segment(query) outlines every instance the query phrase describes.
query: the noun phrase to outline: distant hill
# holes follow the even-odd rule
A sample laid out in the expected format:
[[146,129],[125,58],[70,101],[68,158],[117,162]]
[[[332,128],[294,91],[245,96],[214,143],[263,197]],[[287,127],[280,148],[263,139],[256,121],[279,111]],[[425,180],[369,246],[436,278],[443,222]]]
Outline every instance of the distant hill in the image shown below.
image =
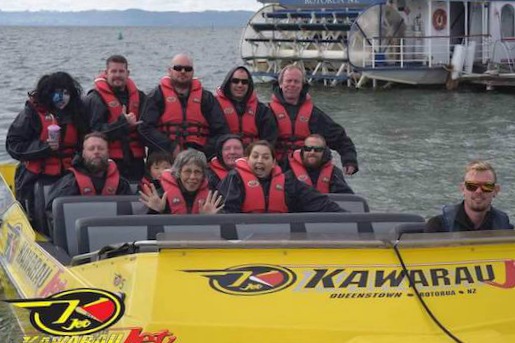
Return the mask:
[[255,13],[250,11],[215,11],[193,12],[155,12],[133,9],[119,11],[99,11],[95,10],[75,12],[41,11],[32,12],[28,11],[16,12],[10,12],[0,11],[0,25],[17,26],[166,26],[189,27],[217,26],[234,27],[241,27],[245,26],[250,18]]

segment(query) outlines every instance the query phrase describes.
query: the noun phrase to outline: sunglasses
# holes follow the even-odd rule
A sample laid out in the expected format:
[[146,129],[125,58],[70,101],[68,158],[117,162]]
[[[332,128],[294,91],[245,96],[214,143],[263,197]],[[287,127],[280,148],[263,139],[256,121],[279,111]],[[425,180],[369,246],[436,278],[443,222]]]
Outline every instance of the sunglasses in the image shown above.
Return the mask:
[[232,78],[230,83],[237,84],[241,83],[243,85],[248,85],[249,83],[249,79]]
[[467,181],[465,181],[464,184],[466,189],[471,192],[474,192],[480,187],[483,192],[488,193],[493,192],[495,189],[495,183],[479,183]]
[[324,147],[314,146],[304,146],[303,145],[302,150],[308,152],[313,151],[318,152],[322,152],[326,149]]
[[185,72],[191,72],[193,71],[193,67],[191,66],[176,65],[172,66],[172,69],[178,72],[184,71]]

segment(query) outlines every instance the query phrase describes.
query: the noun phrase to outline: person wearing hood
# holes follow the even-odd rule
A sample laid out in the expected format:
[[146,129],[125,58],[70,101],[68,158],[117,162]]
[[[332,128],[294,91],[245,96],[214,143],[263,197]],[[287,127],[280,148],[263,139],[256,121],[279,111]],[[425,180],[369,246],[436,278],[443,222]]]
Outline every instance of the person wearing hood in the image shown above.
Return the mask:
[[94,89],[89,91],[85,101],[90,117],[92,130],[104,133],[109,138],[109,157],[117,164],[120,174],[132,182],[140,181],[145,171],[145,149],[137,128],[141,114],[145,105],[145,94],[140,90],[129,76],[128,61],[123,55],[112,55],[106,61],[106,69],[94,80]]
[[279,72],[278,82],[274,87],[270,107],[276,118],[279,131],[276,147],[278,151],[278,160],[283,165],[287,157],[302,146],[305,138],[314,132],[324,137],[329,148],[339,153],[345,175],[352,175],[358,171],[357,153],[353,142],[347,135],[344,128],[338,124],[319,108],[315,106],[308,92],[309,86],[305,81],[304,69],[296,65],[288,65]]
[[278,131],[274,117],[270,109],[263,103],[258,101],[252,77],[247,68],[242,66],[238,66],[229,71],[220,87],[217,88],[215,97],[217,98],[230,130],[231,134],[236,134],[240,136],[245,148],[250,143],[256,140],[266,140],[273,144],[276,142]]
[[244,156],[244,148],[239,135],[231,134],[221,136],[217,141],[216,148],[216,156],[212,158],[208,165],[207,176],[209,185],[211,189],[217,189],[219,184],[235,166],[237,158],[238,159]]
[[49,191],[46,208],[47,212],[51,212],[54,199],[64,196],[87,195],[129,195],[133,194],[128,181],[121,176],[115,163],[109,159],[108,142],[107,138],[103,133],[97,132],[92,132],[84,137],[82,154],[74,159],[68,174],[65,175],[54,184]]
[[194,68],[192,59],[187,54],[179,54],[174,56],[168,68],[168,74],[161,79],[159,85],[148,94],[145,110],[141,118],[143,122],[138,128],[144,142],[149,149],[149,153],[158,150],[169,152],[176,156],[178,152],[190,148],[201,151],[209,157],[214,156],[214,146],[219,136],[230,133],[219,106],[212,93],[204,89],[200,81],[194,77]]
[[276,165],[276,161],[274,148],[266,140],[252,142],[246,149],[246,158],[238,159],[234,168],[221,183],[219,188],[225,202],[224,211],[228,213],[277,213],[300,212],[346,212],[331,200],[327,196],[301,182],[290,172],[283,174],[281,168]]
[[38,81],[36,88],[28,94],[28,99],[23,110],[18,114],[8,129],[6,140],[6,150],[11,157],[21,162],[16,169],[15,182],[15,192],[16,198],[26,210],[30,220],[34,213],[34,185],[39,179],[47,184],[57,181],[71,165],[73,156],[80,151],[83,138],[89,131],[89,124],[81,97],[82,93],[82,87],[72,76],[64,72],[57,72],[40,77]]
[[333,164],[331,151],[327,148],[325,140],[321,135],[315,134],[311,134],[305,139],[304,144],[300,149],[294,151],[293,155],[289,156],[289,166],[297,179],[316,189],[322,193],[354,193],[345,180],[342,170]]

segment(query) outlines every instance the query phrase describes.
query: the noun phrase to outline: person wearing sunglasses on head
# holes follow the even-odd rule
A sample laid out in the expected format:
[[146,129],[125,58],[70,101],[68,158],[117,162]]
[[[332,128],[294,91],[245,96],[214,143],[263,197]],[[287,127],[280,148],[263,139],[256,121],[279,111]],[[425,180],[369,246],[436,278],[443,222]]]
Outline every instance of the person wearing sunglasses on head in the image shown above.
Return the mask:
[[112,55],[106,61],[106,69],[94,80],[94,89],[88,92],[85,102],[90,118],[92,130],[104,133],[109,139],[109,156],[116,164],[121,175],[132,182],[139,182],[145,173],[145,149],[137,128],[145,102],[145,94],[137,88],[134,82],[129,76],[128,61],[123,55]]
[[226,120],[231,133],[240,135],[245,147],[254,140],[266,140],[275,145],[278,132],[276,123],[273,115],[270,109],[263,103],[258,100],[251,75],[247,68],[239,66],[230,70],[220,87],[217,88],[215,96],[219,103]]
[[333,164],[331,151],[327,148],[325,139],[320,134],[310,134],[304,141],[304,145],[299,149],[295,150],[293,154],[288,159],[290,168],[297,179],[316,189],[322,193],[354,193],[345,180],[342,170]]
[[276,118],[279,131],[279,136],[276,144],[279,164],[284,165],[288,156],[301,147],[305,138],[310,134],[315,133],[319,134],[325,138],[330,149],[335,150],[339,153],[345,175],[352,175],[358,171],[357,153],[353,142],[347,135],[344,128],[333,120],[323,111],[314,105],[308,90],[309,86],[305,80],[304,69],[296,65],[288,65],[281,70],[278,77],[278,82],[274,85],[270,106]]
[[276,165],[276,158],[275,151],[269,142],[262,140],[253,142],[246,148],[246,158],[238,159],[235,167],[220,184],[219,189],[225,201],[224,212],[229,213],[277,213],[300,212],[346,212],[330,199],[326,195],[321,193],[297,179],[291,172],[283,173],[280,167]]
[[143,122],[139,127],[140,134],[151,152],[157,150],[172,152],[175,156],[181,150],[192,148],[203,152],[210,158],[214,153],[214,145],[218,137],[229,132],[223,115],[212,93],[204,89],[200,81],[194,78],[193,60],[187,54],[177,54],[171,61],[168,71],[168,75],[162,78],[159,85],[148,94],[146,109],[142,117]]
[[461,183],[460,188],[464,199],[461,204],[444,206],[442,214],[429,219],[426,226],[426,232],[443,232],[466,231],[484,230],[513,229],[513,225],[510,223],[508,215],[492,206],[492,202],[494,198],[500,190],[495,171],[493,167],[487,162],[481,161],[472,161],[467,165],[463,183]]

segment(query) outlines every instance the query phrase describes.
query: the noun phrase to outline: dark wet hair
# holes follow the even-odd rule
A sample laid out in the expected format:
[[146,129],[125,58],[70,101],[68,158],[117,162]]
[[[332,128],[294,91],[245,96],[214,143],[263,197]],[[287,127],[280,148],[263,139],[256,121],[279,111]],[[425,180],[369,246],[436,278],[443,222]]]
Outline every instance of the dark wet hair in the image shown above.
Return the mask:
[[[65,72],[61,71],[45,75],[40,78],[37,84],[36,89],[29,93],[29,97],[39,106],[48,111],[65,113],[71,117],[73,123],[77,128],[80,136],[82,136],[89,131],[89,124],[85,110],[81,98],[83,90],[79,82],[74,79],[71,75]],[[66,89],[70,96],[70,100],[66,107],[60,111],[54,107],[52,99],[56,89]]]
[[113,62],[114,63],[121,63],[125,64],[126,67],[128,67],[128,62],[126,58],[124,56],[120,55],[111,55],[106,61],[106,68],[108,68],[109,64],[109,63]]
[[72,105],[80,100],[83,91],[80,84],[66,72],[56,72],[54,73],[45,75],[40,78],[35,89],[31,94],[37,103],[39,105],[49,110],[55,109],[52,101],[53,95],[56,89],[66,89],[70,96],[70,101],[68,105]]
[[252,151],[255,146],[264,146],[269,148],[271,152],[273,159],[276,159],[276,153],[274,147],[268,141],[264,140],[260,140],[252,142],[248,145],[245,151],[245,155],[246,157],[250,156],[250,155]]
[[170,153],[166,151],[153,151],[148,157],[146,161],[146,166],[147,170],[150,170],[150,167],[155,164],[162,162],[167,162],[172,166],[174,163],[174,159],[171,153]]

